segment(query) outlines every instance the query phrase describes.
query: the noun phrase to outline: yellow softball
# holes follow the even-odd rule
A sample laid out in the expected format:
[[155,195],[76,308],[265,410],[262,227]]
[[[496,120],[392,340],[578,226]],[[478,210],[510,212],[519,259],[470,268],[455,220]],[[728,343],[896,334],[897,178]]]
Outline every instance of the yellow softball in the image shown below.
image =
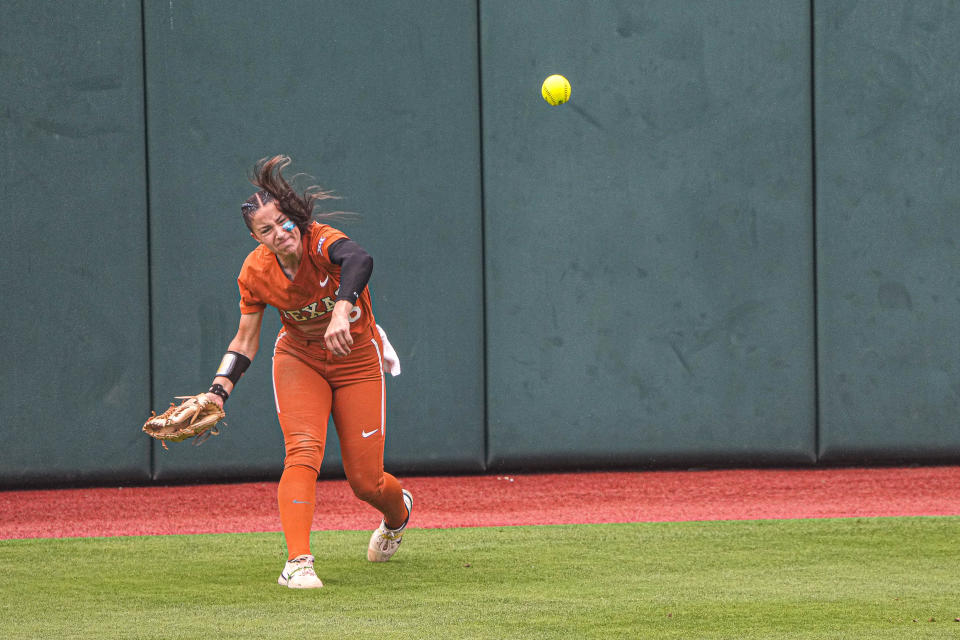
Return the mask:
[[547,103],[554,106],[562,104],[566,102],[570,99],[571,91],[571,86],[568,80],[562,75],[554,74],[546,78],[543,82],[541,89],[542,96]]

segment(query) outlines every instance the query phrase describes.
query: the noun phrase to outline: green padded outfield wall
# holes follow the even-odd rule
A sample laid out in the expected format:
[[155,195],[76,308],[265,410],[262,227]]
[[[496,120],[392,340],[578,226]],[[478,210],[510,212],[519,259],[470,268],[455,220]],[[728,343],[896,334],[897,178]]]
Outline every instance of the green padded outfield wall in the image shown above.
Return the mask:
[[[251,192],[244,174],[258,157],[281,152],[345,198],[334,205],[363,217],[342,227],[375,255],[374,305],[403,360],[404,375],[388,381],[388,468],[403,473],[576,467],[888,461],[955,461],[960,455],[959,293],[960,183],[958,136],[960,5],[944,1],[632,1],[230,2],[39,3],[7,0],[0,23],[0,127],[2,219],[16,231],[0,237],[0,292],[8,312],[1,321],[0,428],[9,436],[0,452],[0,487],[278,476],[283,453],[268,374],[277,315],[268,310],[259,356],[231,401],[228,434],[199,447],[158,448],[134,427],[176,395],[204,389],[237,325],[236,273],[253,243],[239,219],[238,204]],[[541,79],[559,71],[573,81],[573,103],[551,108],[538,97]],[[324,474],[340,474],[339,450],[332,434]],[[815,320],[820,383],[814,385]]]
[[960,76],[960,3],[945,1],[878,0],[871,2],[816,2],[815,30],[816,67],[817,221],[820,397],[820,459],[830,463],[870,460],[956,460],[960,454],[960,256]]
[[106,5],[92,2],[44,3],[4,0],[0,24],[0,87],[4,88],[0,113],[0,192],[4,233],[0,235],[0,289],[4,310],[0,324],[0,430],[5,436],[0,452],[0,485],[10,486],[147,479],[149,470],[150,444],[136,428],[150,407],[145,184],[140,3]]
[[[481,32],[488,351],[489,464],[494,468],[618,465],[811,463],[815,453],[814,334],[812,303],[812,197],[810,123],[810,14],[808,2],[759,0],[735,2],[576,2],[481,0]],[[552,108],[539,97],[540,80],[553,73],[564,73],[572,82],[572,102]]]
[[[256,159],[281,152],[292,156],[295,170],[307,172],[343,197],[333,207],[359,213],[362,219],[341,227],[370,251],[376,261],[371,283],[376,314],[402,359],[403,375],[388,380],[387,468],[403,472],[466,471],[482,469],[484,450],[482,287],[479,119],[476,6],[474,1],[338,2],[202,1],[145,4],[153,295],[154,398],[159,406],[172,396],[206,388],[235,330],[239,316],[236,277],[246,254],[256,246],[240,219],[239,204],[253,191],[245,176]],[[275,309],[268,309],[258,356],[228,404],[228,434],[199,447],[156,452],[155,476],[159,479],[280,476],[283,454],[282,437],[274,410],[270,373],[272,349],[279,323]],[[341,472],[337,438],[330,434],[323,475]]]

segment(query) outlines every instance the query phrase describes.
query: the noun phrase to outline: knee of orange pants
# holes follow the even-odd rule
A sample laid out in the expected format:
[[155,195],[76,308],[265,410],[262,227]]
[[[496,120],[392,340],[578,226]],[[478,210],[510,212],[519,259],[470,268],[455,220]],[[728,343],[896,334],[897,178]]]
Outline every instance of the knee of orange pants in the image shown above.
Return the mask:
[[324,441],[305,433],[295,433],[284,439],[286,453],[284,463],[285,468],[296,466],[306,466],[319,472],[322,463],[324,452]]
[[381,497],[384,486],[384,478],[382,473],[377,477],[372,475],[366,476],[348,478],[348,481],[356,497],[361,500],[370,503],[376,502]]

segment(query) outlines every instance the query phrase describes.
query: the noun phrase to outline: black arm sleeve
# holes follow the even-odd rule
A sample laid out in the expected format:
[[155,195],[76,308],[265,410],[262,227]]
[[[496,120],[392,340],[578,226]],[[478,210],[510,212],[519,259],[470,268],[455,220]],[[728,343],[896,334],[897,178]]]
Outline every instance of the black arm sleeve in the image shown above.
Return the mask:
[[373,267],[373,259],[360,245],[347,238],[342,238],[331,245],[328,250],[330,260],[341,267],[341,273],[340,284],[336,300],[346,300],[355,305],[360,294],[368,283]]

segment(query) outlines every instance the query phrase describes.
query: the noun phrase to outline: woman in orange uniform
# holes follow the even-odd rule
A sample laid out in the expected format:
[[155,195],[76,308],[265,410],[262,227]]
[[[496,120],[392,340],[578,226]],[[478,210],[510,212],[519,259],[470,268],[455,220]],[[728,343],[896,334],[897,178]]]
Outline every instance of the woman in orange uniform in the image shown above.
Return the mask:
[[277,582],[291,588],[322,588],[322,583],[314,571],[309,539],[314,510],[317,477],[323,457],[328,419],[332,415],[339,438],[346,477],[355,495],[382,513],[381,525],[374,531],[368,546],[368,561],[388,561],[398,548],[412,508],[412,496],[383,467],[385,426],[384,347],[386,338],[375,324],[367,284],[374,263],[368,253],[339,230],[314,220],[313,212],[316,202],[333,196],[314,185],[298,195],[281,173],[291,162],[285,155],[258,161],[250,180],[259,190],[241,206],[242,216],[253,237],[261,244],[247,256],[238,277],[241,316],[238,331],[221,363],[207,396],[221,406],[258,351],[262,314],[268,305],[278,309],[282,323],[273,354],[273,382],[277,414],[283,432],[286,456],[278,490],[279,511],[289,558]]

